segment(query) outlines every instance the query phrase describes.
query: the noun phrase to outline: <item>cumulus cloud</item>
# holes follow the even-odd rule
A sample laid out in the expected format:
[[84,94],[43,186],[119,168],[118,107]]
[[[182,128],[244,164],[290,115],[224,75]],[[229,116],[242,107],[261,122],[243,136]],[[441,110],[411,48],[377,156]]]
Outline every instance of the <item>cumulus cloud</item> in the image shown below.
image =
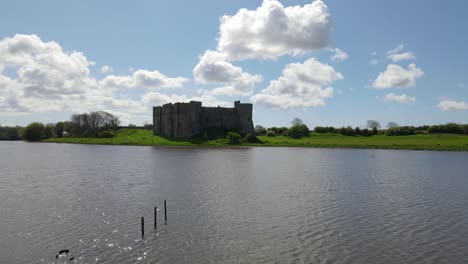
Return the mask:
[[105,65],[101,67],[100,72],[103,73],[109,73],[113,72],[113,68],[112,67],[108,65]]
[[317,50],[327,48],[330,44],[330,32],[332,27],[331,18],[327,7],[322,0],[316,0],[309,4],[302,6],[294,6],[284,7],[278,0],[264,0],[261,6],[255,10],[241,9],[233,16],[224,15],[220,20],[219,36],[217,50],[227,55],[230,60],[256,59],[275,59],[285,54],[296,55],[303,54],[313,50]]
[[335,48],[330,50],[334,53],[330,58],[333,61],[343,61],[348,59],[349,57],[349,55],[341,49]]
[[415,102],[417,98],[409,96],[405,94],[397,95],[399,94],[390,93],[386,95],[385,94],[384,101],[387,102],[391,102],[406,103]]
[[286,65],[281,76],[276,80],[271,81],[268,87],[251,97],[251,102],[265,104],[273,107],[285,109],[325,106],[325,98],[333,97],[333,88],[329,86],[334,81],[343,79],[342,73],[337,72],[329,65],[321,63],[314,58],[310,58],[303,63],[293,63]]
[[463,101],[445,100],[443,100],[439,102],[437,106],[438,108],[444,111],[455,110],[468,110],[468,103],[467,103]]
[[86,58],[83,53],[75,51],[64,51],[60,45],[53,41],[43,41],[36,35],[17,35],[0,39],[0,113],[9,115],[21,113],[66,111],[75,112],[82,112],[96,110],[101,110],[120,113],[124,116],[147,115],[149,106],[142,104],[142,99],[121,99],[125,95],[119,94],[119,90],[112,88],[128,88],[139,87],[153,89],[179,87],[188,80],[180,77],[171,78],[156,71],[139,70],[130,75],[117,76],[111,75],[101,80],[97,80],[90,75],[90,69],[95,63]]
[[172,78],[165,75],[156,70],[155,71],[141,70],[137,70],[131,75],[122,75],[118,76],[114,75],[109,75],[104,78],[100,83],[103,87],[108,88],[146,88],[150,89],[173,88],[178,88],[183,86],[188,80],[188,79],[182,77],[178,77]]
[[80,52],[64,52],[61,47],[55,42],[42,42],[38,36],[34,35],[18,35],[12,37],[8,37],[0,41],[0,63],[6,67],[10,67],[17,68],[16,75],[18,76],[13,81],[17,86],[21,86],[23,96],[28,97],[57,98],[73,94],[85,94],[89,88],[94,85],[94,80],[89,77],[89,67],[95,63],[90,61]]
[[202,101],[204,106],[210,106],[214,107],[217,106],[221,106],[225,107],[232,106],[232,102],[223,101],[219,100],[214,96],[207,93],[202,93],[199,95],[194,96],[180,95],[173,94],[169,95],[158,92],[149,92],[143,96],[141,102],[146,105],[162,105],[168,103],[179,102]]
[[404,48],[404,45],[400,44],[394,49],[387,52],[387,58],[393,61],[393,62],[397,62],[405,60],[412,60],[416,59],[415,55],[411,52],[402,52]]
[[392,64],[388,64],[386,71],[380,73],[376,79],[373,83],[373,87],[377,89],[400,88],[405,88],[412,87],[416,85],[416,79],[422,77],[425,73],[413,63],[408,65],[408,70],[398,65]]
[[260,82],[262,79],[262,75],[253,75],[245,72],[240,68],[227,61],[227,55],[216,51],[207,50],[200,58],[200,60],[193,70],[193,74],[197,82],[205,84],[211,83],[215,84],[219,84],[223,85],[208,92],[214,95],[227,95],[231,96],[236,95],[243,96],[247,96],[252,94],[256,83]]

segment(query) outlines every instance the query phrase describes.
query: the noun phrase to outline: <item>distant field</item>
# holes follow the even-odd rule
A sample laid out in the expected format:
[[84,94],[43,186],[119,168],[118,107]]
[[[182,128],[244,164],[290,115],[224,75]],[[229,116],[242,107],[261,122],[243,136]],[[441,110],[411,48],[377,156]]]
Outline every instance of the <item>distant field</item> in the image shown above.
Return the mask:
[[[309,137],[305,137],[300,139],[294,139],[280,136],[274,137],[259,136],[259,139],[265,143],[257,144],[244,143],[240,146],[283,146],[306,147],[356,148],[397,149],[432,150],[468,151],[468,136],[464,135],[442,134],[436,134],[405,136],[388,136],[380,135],[369,137],[359,137],[345,136],[333,134],[313,134]],[[182,139],[172,140],[153,135],[151,130],[135,129],[121,129],[115,138],[55,138],[44,140],[44,142],[91,144],[133,145],[164,146],[195,146],[218,147],[230,146],[225,139],[208,140],[204,141],[200,140]]]

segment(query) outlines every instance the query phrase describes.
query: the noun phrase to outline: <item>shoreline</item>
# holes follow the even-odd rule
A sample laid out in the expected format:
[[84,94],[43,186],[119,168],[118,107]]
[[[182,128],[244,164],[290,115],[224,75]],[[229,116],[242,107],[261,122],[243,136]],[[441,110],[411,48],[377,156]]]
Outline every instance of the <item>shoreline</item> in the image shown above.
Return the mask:
[[273,137],[257,136],[264,143],[250,143],[244,142],[239,145],[230,145],[225,138],[209,139],[169,139],[154,135],[151,130],[137,129],[132,128],[118,130],[115,137],[111,138],[75,138],[71,137],[46,139],[39,142],[79,144],[108,145],[141,146],[170,147],[203,148],[228,148],[233,149],[253,147],[289,147],[322,148],[359,149],[379,149],[412,150],[447,151],[468,151],[468,135],[444,134],[423,134],[407,136],[394,136],[376,135],[368,137],[357,136],[357,137],[334,134],[322,134],[312,133],[311,136],[297,139],[281,136]]
[[432,148],[421,148],[402,145],[403,146],[366,146],[344,145],[276,145],[254,144],[226,145],[202,145],[204,144],[196,145],[160,145],[130,144],[104,143],[96,143],[74,142],[66,142],[46,141],[41,141],[31,143],[40,143],[63,144],[84,145],[107,146],[120,146],[143,147],[173,148],[209,149],[237,149],[260,148],[299,148],[322,149],[328,149],[373,150],[397,150],[420,151],[452,152],[468,152],[468,149],[456,149],[442,148],[438,149]]

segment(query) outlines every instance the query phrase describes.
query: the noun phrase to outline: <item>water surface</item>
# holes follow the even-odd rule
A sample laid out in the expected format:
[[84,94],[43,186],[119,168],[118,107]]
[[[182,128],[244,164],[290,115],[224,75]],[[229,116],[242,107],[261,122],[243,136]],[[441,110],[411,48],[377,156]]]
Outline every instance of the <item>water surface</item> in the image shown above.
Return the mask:
[[[468,152],[434,152],[426,151],[277,148],[213,149],[107,146],[10,142],[0,142],[0,263],[57,263],[55,256],[60,249],[70,249],[76,263],[382,263],[466,263],[468,255]],[[168,200],[168,224],[164,225],[163,210],[158,212],[158,228],[153,230],[153,206],[162,207],[164,198]],[[142,241],[140,233],[140,216],[146,218],[146,235]],[[67,263],[64,257],[57,262]]]

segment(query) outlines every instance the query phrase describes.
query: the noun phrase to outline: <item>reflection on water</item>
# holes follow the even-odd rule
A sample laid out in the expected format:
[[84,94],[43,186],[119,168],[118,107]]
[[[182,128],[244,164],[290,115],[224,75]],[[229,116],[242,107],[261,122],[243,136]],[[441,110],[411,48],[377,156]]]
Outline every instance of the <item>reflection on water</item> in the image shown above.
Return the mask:
[[[75,263],[126,263],[130,262],[157,263],[465,263],[468,258],[468,208],[465,202],[468,198],[468,153],[414,151],[283,148],[203,149],[109,146],[0,142],[0,263],[53,263],[59,250],[70,249],[69,257],[75,257]],[[162,208],[164,199],[168,200],[168,225],[163,224],[163,211],[159,211],[158,230],[153,230],[153,206]],[[140,216],[146,219],[146,235],[142,241],[140,234]],[[59,258],[65,264],[67,258]]]

